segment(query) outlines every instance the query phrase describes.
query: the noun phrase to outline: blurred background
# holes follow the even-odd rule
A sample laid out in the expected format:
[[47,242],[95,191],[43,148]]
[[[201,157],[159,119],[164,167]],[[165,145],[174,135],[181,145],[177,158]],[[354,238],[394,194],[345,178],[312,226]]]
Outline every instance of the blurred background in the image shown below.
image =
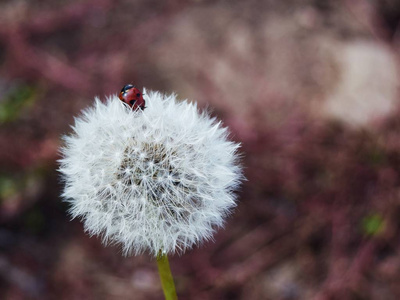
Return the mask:
[[180,299],[400,299],[400,99],[399,94],[400,2],[396,0],[365,0],[213,1],[207,0],[133,1],[121,0],[39,1],[0,1],[0,299],[163,299],[155,261],[147,255],[123,258],[119,247],[103,247],[99,239],[85,234],[79,220],[70,221],[59,195],[62,188],[56,169],[61,135],[70,132],[73,116],[92,103],[94,97],[115,94],[127,83],[168,93],[175,92],[183,99],[195,100],[230,127],[233,139],[242,143],[243,163],[248,181],[242,187],[236,211],[211,242],[170,260]]

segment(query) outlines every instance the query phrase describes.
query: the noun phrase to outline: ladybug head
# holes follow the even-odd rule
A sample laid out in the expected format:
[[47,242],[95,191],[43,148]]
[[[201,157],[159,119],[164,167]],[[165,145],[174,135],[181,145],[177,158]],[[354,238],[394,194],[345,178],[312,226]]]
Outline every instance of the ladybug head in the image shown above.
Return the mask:
[[135,88],[135,86],[131,84],[128,84],[126,85],[121,89],[120,94],[125,93],[129,90],[133,88]]

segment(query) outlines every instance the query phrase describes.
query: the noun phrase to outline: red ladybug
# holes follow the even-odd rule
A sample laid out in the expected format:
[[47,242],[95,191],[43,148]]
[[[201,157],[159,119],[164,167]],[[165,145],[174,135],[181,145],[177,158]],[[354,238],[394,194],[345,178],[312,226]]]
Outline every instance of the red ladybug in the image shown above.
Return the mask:
[[124,102],[131,106],[134,110],[138,108],[142,110],[144,110],[145,106],[145,102],[143,98],[143,95],[140,90],[133,85],[131,84],[126,84],[121,90],[119,95],[119,99]]

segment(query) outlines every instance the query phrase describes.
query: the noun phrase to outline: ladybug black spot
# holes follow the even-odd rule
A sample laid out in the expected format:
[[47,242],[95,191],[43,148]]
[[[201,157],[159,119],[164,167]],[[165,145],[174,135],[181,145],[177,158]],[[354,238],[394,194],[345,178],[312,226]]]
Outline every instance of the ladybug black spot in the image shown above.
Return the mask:
[[131,100],[129,103],[133,106],[135,104],[136,100]]
[[138,93],[136,95],[137,97],[141,97],[139,96],[142,94]]

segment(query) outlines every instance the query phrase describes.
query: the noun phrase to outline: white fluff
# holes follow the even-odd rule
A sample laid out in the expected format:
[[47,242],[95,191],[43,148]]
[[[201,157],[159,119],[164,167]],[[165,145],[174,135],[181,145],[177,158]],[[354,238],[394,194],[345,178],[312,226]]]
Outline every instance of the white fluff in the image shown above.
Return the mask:
[[238,186],[243,177],[238,161],[238,144],[229,141],[227,129],[206,113],[199,113],[196,105],[186,101],[178,102],[175,95],[165,96],[157,92],[146,92],[146,109],[134,111],[113,95],[105,104],[96,99],[94,106],[84,111],[81,117],[75,119],[74,134],[64,137],[65,145],[62,150],[63,157],[60,161],[60,171],[65,182],[63,198],[71,204],[70,211],[73,218],[78,217],[83,220],[85,229],[90,235],[102,235],[104,243],[121,243],[125,255],[138,254],[147,251],[155,256],[161,252],[167,254],[176,252],[181,253],[194,245],[211,238],[216,228],[223,226],[224,219],[235,205],[235,196],[233,192]]

